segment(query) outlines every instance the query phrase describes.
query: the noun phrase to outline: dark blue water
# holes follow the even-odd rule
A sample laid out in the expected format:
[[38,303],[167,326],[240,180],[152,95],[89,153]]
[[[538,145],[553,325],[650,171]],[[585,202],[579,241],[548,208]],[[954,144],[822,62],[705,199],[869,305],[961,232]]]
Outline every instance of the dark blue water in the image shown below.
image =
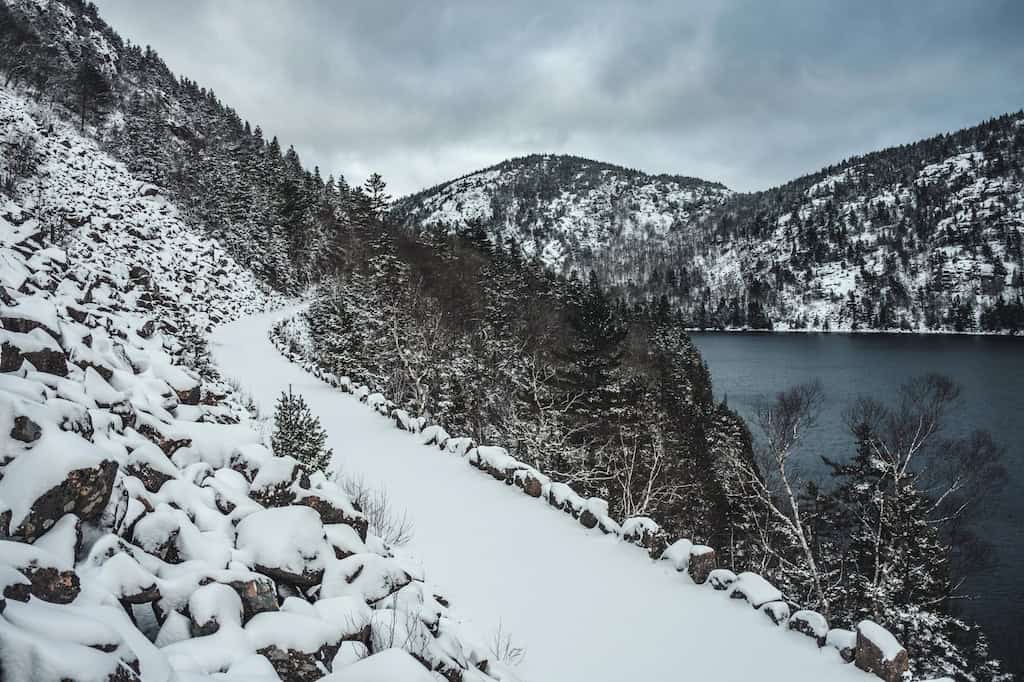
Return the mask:
[[913,376],[934,371],[953,377],[963,388],[960,408],[952,414],[951,426],[956,430],[978,428],[989,430],[1005,450],[1004,464],[1009,474],[1005,489],[985,500],[988,512],[979,533],[995,545],[997,564],[991,571],[971,578],[965,589],[977,597],[962,604],[963,616],[982,624],[991,638],[994,650],[1014,672],[1024,672],[1024,637],[1021,626],[1024,607],[1024,526],[1024,339],[998,337],[822,334],[770,334],[694,333],[693,338],[711,369],[716,396],[727,397],[729,405],[749,419],[758,400],[797,383],[820,378],[825,391],[825,402],[817,428],[806,437],[807,475],[822,471],[814,454],[824,454],[836,459],[852,456],[854,446],[842,420],[843,409],[858,395],[870,395],[883,400],[893,397],[900,383]]

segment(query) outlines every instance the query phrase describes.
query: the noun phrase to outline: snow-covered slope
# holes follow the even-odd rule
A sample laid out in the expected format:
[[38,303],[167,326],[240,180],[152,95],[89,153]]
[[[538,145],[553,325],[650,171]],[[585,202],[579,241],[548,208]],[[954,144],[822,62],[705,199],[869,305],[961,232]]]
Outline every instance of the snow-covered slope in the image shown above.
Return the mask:
[[[217,329],[212,337],[214,355],[226,374],[237,379],[259,404],[268,408],[287,386],[303,394],[328,431],[336,463],[343,473],[386,486],[393,504],[408,510],[416,524],[414,537],[407,549],[418,557],[434,581],[446,587],[480,631],[494,635],[500,626],[526,654],[519,671],[528,679],[560,682],[683,679],[820,681],[873,679],[851,665],[844,665],[835,647],[819,647],[805,635],[779,627],[747,600],[727,598],[709,584],[697,585],[669,561],[653,563],[644,552],[596,529],[588,531],[563,513],[466,465],[463,458],[419,443],[419,439],[395,427],[396,419],[375,415],[354,395],[344,394],[283,358],[266,337],[270,327],[290,310],[245,318]],[[372,405],[383,399],[361,394]]]
[[695,327],[791,329],[1018,332],[1024,325],[1024,113],[997,117],[977,127],[854,158],[763,192],[736,195],[719,185],[689,179],[654,177],[572,157],[538,156],[516,159],[400,200],[393,213],[398,221],[417,229],[483,230],[495,243],[514,245],[561,273],[592,271],[631,300],[655,300],[664,295]]
[[446,599],[426,581],[423,568],[399,557],[368,529],[366,518],[345,492],[321,473],[304,471],[293,458],[273,456],[245,400],[204,363],[202,336],[210,326],[279,303],[212,241],[189,232],[157,188],[141,183],[67,124],[8,90],[0,90],[0,152],[11,181],[0,195],[0,633],[0,678],[7,682],[66,680],[330,680],[511,680],[480,639],[465,631]]

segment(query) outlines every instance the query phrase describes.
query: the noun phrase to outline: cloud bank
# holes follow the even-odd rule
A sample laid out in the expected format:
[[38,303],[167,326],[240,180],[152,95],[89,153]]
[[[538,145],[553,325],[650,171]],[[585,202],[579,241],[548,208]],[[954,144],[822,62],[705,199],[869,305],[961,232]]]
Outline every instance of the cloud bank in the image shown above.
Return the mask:
[[494,3],[444,0],[379,2],[311,0],[301,2],[97,0],[102,15],[125,39],[154,46],[172,69],[210,87],[240,115],[296,147],[304,161],[359,183],[372,169],[382,173],[397,196],[514,156],[537,152],[571,153],[654,172],[680,173],[720,181],[737,190],[763,189],[854,154],[970,125],[1024,105],[1024,2],[1006,1],[811,2],[743,0],[624,3],[603,1]]

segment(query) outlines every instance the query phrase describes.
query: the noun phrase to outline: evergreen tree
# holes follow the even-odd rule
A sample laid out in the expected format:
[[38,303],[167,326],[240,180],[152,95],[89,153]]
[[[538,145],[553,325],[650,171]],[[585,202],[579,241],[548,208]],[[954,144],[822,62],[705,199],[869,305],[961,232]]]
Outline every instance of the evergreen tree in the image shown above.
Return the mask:
[[302,396],[293,393],[290,386],[288,392],[282,394],[277,403],[274,418],[274,431],[272,437],[272,449],[277,456],[293,456],[310,472],[321,471],[325,472],[330,463],[333,453],[326,445],[327,435],[316,416],[312,414]]
[[94,120],[104,113],[113,101],[113,92],[110,84],[98,67],[88,60],[82,60],[78,65],[73,84],[77,108],[80,119],[80,128],[84,130],[87,120]]
[[379,222],[383,221],[389,209],[392,197],[386,191],[386,184],[380,174],[373,172],[365,182],[363,188],[364,193],[369,203],[369,209],[373,218]]

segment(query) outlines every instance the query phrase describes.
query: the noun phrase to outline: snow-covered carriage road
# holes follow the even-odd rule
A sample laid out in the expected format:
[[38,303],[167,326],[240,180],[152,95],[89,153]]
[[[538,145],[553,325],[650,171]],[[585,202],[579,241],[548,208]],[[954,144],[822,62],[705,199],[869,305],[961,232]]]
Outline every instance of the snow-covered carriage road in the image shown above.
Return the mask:
[[517,672],[532,682],[600,682],[706,680],[721,682],[784,681],[788,682],[863,681],[878,679],[842,663],[832,648],[818,649],[808,637],[781,630],[741,600],[730,600],[706,586],[695,586],[683,575],[652,562],[640,550],[580,526],[569,517],[471,467],[459,458],[424,445],[350,396],[332,388],[280,356],[267,337],[271,324],[295,310],[280,311],[248,317],[216,329],[212,339],[213,355],[226,376],[236,379],[268,415],[272,413],[276,399],[290,385],[304,396],[329,433],[329,443],[344,471],[385,487],[394,505],[406,508],[415,523],[414,537],[406,548],[424,562],[427,579],[443,588],[460,615],[471,620],[483,637],[490,638],[499,624],[527,654]]

